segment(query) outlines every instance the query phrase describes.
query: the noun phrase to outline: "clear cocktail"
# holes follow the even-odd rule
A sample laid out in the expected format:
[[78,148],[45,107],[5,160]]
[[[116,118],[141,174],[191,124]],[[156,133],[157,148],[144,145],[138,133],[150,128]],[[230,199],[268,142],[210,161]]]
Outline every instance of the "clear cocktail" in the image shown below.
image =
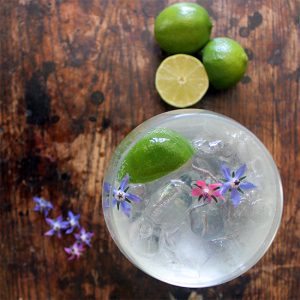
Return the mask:
[[118,247],[131,262],[148,274],[163,281],[180,286],[191,287],[204,287],[222,283],[241,275],[258,261],[270,246],[280,223],[283,201],[281,182],[277,169],[271,156],[261,142],[248,130],[238,123],[224,116],[204,110],[187,109],[174,111],[159,115],[145,122],[132,131],[122,142],[117,149],[106,172],[103,189],[103,207],[105,219],[109,230]]

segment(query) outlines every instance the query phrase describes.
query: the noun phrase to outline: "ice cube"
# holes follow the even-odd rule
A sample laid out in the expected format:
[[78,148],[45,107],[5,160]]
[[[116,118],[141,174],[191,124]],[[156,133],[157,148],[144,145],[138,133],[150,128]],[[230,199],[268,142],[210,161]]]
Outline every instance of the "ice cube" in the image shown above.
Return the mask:
[[[168,232],[164,235],[165,243],[167,250],[172,253],[174,262],[175,262],[195,270],[200,274],[201,266],[208,260],[208,255],[205,249],[205,245],[206,241],[202,239],[191,231],[187,222],[183,222],[178,229],[172,232]],[[160,251],[166,251],[163,247]]]
[[159,244],[161,232],[161,228],[152,224],[148,221],[140,217],[140,219],[132,223],[130,227],[129,238],[133,250],[140,255],[147,256],[152,256],[156,254],[159,250]]
[[134,221],[140,217],[146,206],[149,201],[149,198],[145,196],[147,195],[146,190],[146,186],[143,184],[130,184],[130,188],[129,188],[128,192],[137,196],[141,198],[142,200],[141,202],[137,203],[136,203],[132,201],[131,204],[132,208],[130,221]]
[[191,188],[181,180],[177,179],[176,180],[172,180],[160,189],[152,196],[152,200],[146,208],[144,213],[144,217],[148,218],[155,224],[159,225],[164,228],[173,228],[180,223],[186,214],[187,209],[188,209],[192,202],[191,192]]
[[210,150],[210,152],[217,152],[222,151],[222,150],[224,147],[224,142],[221,140],[214,140],[216,141],[212,141],[208,143]]
[[193,144],[196,145],[196,149],[201,153],[205,153],[210,154],[215,152],[214,149],[215,148],[210,145],[211,142],[207,140],[199,140],[201,141],[197,141]]
[[[217,138],[216,136],[205,139],[199,139],[194,142],[194,145],[198,152],[196,155],[196,159],[202,159],[201,163],[203,168],[210,168],[215,172],[219,173],[221,164],[226,163],[231,165],[240,161],[240,160],[236,154],[236,140],[233,140],[231,136],[225,134]],[[205,165],[205,159],[209,164],[209,166]],[[212,161],[215,164],[211,164]],[[218,157],[218,159],[215,158]]]
[[144,198],[144,197],[146,193],[146,185],[144,184],[130,184],[128,193],[129,192],[140,197],[140,198]]
[[235,266],[241,259],[243,252],[243,248],[237,236],[229,235],[228,236],[224,236],[219,238],[213,239],[208,243],[207,251],[211,253],[216,261],[222,262],[223,265],[224,263],[228,266]]
[[203,148],[207,148],[208,141],[202,138],[198,139],[197,139],[193,141],[193,145],[195,149],[200,150]]
[[234,154],[233,147],[229,143],[225,143],[221,140],[213,140],[211,141],[207,141],[200,147],[199,147],[197,152],[194,156],[192,162],[192,166],[193,170],[198,172],[202,179],[206,179],[207,178],[211,179],[215,182],[219,181],[218,178],[222,177],[221,170],[221,166],[225,163],[230,165],[234,162],[238,161]]
[[222,151],[223,147],[224,149],[224,144],[223,140],[219,139],[215,139],[207,140],[201,138],[196,140],[193,143],[194,146],[198,151],[210,154]]
[[274,206],[272,206],[270,202],[268,202],[261,198],[259,198],[254,201],[250,202],[249,203],[248,207],[249,217],[256,225],[256,226],[260,226],[268,223],[269,218],[271,218],[274,213]]
[[224,229],[223,217],[222,216],[219,207],[214,206],[212,202],[209,204],[195,207],[191,210],[189,214],[190,224],[192,232],[205,239],[210,239],[218,237],[223,235]]

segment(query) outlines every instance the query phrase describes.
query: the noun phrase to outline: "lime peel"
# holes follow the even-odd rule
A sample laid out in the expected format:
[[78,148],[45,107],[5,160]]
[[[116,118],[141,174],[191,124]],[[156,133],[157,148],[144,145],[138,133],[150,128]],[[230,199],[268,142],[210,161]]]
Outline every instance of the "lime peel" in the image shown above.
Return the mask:
[[242,78],[246,71],[247,67],[248,59],[247,55],[245,51],[239,43],[229,38],[223,37],[219,37],[212,40],[206,45],[202,51],[202,55],[203,63],[207,72],[209,79],[210,83],[214,88],[219,89],[224,89],[229,88],[233,86]]
[[122,162],[118,175],[119,179],[123,178],[126,174],[130,174],[130,183],[143,183],[152,181],[162,177],[177,169],[187,162],[192,157],[195,152],[195,150],[187,139],[176,132],[172,130],[164,128],[158,128],[149,132],[138,141],[129,151]]
[[157,17],[155,21],[154,31],[156,40],[161,48],[169,54],[174,54],[181,53],[190,54],[194,53],[203,47],[208,42],[212,28],[212,23],[208,13],[205,8],[195,3],[176,3],[165,8]]

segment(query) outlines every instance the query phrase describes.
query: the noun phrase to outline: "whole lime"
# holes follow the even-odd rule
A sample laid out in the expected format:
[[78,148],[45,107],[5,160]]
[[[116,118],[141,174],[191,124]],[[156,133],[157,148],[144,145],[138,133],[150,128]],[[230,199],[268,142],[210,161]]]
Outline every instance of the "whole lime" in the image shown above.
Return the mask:
[[224,37],[220,37],[209,41],[202,51],[202,58],[204,66],[208,75],[210,84],[217,89],[225,89],[234,86],[243,76],[245,72],[247,67],[248,59],[247,55],[241,45],[237,42],[229,38]]
[[212,23],[207,11],[201,6],[194,3],[177,3],[166,8],[156,17],[154,29],[155,37],[160,47],[169,54],[175,54],[179,53],[188,54],[194,53],[203,47],[208,41],[211,33]]
[[127,174],[129,174],[131,183],[145,183],[159,178],[175,170],[181,166],[191,158],[195,151],[189,141],[184,137],[172,130],[164,128],[157,128],[148,133],[143,137],[130,149],[122,163],[118,175],[119,178],[123,178]]

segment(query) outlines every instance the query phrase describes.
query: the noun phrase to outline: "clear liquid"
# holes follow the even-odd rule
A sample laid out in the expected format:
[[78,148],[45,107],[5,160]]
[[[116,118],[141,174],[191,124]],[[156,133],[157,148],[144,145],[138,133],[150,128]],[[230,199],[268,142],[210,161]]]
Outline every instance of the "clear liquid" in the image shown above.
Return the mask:
[[[197,287],[214,285],[235,277],[257,261],[267,248],[267,237],[274,237],[274,220],[278,210],[280,196],[280,184],[273,162],[259,141],[248,131],[230,120],[209,113],[205,114],[184,114],[156,120],[143,128],[131,141],[126,143],[126,149],[118,156],[118,163],[139,138],[153,128],[160,127],[172,129],[189,139],[197,150],[192,159],[179,169],[153,182],[130,186],[129,192],[141,197],[144,202],[137,204],[133,203],[131,217],[127,217],[115,207],[109,208],[109,228],[118,245],[130,260],[146,272],[159,279],[176,285]],[[256,185],[255,189],[245,191],[238,206],[234,207],[230,198],[230,193],[225,194],[225,201],[206,203],[191,196],[191,181],[196,180],[204,180],[208,183],[220,182],[223,177],[220,166],[225,164],[235,171],[245,162],[247,166],[247,181]],[[116,178],[117,166],[110,170],[111,178]],[[108,212],[104,212],[108,220]],[[115,187],[120,183],[115,182]]]

